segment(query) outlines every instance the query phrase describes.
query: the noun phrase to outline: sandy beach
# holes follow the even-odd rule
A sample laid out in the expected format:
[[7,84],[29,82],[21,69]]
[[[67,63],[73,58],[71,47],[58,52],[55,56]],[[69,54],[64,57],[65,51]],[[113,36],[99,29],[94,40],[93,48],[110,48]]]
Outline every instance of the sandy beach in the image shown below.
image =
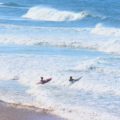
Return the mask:
[[63,120],[62,118],[58,118],[58,117],[47,113],[47,112],[40,110],[39,112],[34,110],[34,108],[32,109],[31,107],[30,109],[19,106],[12,105],[1,102],[0,103],[0,120]]

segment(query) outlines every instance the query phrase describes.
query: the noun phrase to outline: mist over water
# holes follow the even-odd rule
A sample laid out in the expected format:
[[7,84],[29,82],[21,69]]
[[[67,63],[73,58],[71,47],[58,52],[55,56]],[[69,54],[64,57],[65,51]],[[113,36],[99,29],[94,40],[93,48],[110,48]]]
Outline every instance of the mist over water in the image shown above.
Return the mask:
[[[96,119],[103,120],[120,120],[120,86],[120,38],[120,9],[120,0],[103,0],[105,1],[97,0],[67,0],[63,1],[49,0],[25,0],[21,1],[17,0],[0,0],[0,100],[11,103],[18,103],[18,104],[34,106],[42,108],[46,108],[52,111],[56,114],[71,120],[79,120],[80,117],[83,120],[92,120]],[[37,85],[42,75],[45,78],[52,78],[52,81],[44,85]],[[81,77],[81,79],[73,84],[69,83],[69,77],[77,78]]]

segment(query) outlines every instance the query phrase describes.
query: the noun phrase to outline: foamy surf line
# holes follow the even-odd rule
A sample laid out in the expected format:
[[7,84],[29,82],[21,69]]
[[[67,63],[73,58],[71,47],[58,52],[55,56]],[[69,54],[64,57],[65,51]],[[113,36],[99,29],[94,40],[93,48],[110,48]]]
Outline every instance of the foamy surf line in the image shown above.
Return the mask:
[[[21,45],[40,46],[50,46],[61,47],[66,48],[64,47],[75,48],[81,48],[92,49],[109,53],[120,54],[120,49],[119,51],[120,45],[120,39],[119,41],[120,33],[120,29],[114,28],[104,27],[103,25],[99,24],[98,24],[93,28],[72,28],[46,27],[32,27],[26,26],[28,27],[13,25],[1,25],[1,28],[3,32],[1,32],[0,37],[0,44],[12,44]],[[33,31],[32,33],[31,35],[31,31]],[[29,37],[28,35],[29,33]],[[87,37],[86,35],[87,33]]]
[[[74,91],[78,96],[78,92],[73,90],[67,89],[66,88],[61,91],[60,90],[57,86],[53,86],[53,88],[51,89],[50,86],[46,86],[44,87],[40,86],[42,87],[42,94],[38,94],[41,93],[40,91],[35,95],[37,95],[37,99],[40,99],[36,101],[31,105],[37,107],[38,108],[30,107],[28,107],[31,106],[24,103],[20,103],[22,104],[15,102],[9,102],[9,99],[8,102],[13,104],[10,104],[19,108],[19,107],[25,109],[23,108],[27,108],[27,110],[37,110],[39,112],[40,109],[46,111],[46,109],[48,113],[56,114],[56,115],[64,118],[69,120],[73,120],[75,118],[77,120],[79,120],[81,118],[83,120],[91,120],[95,119],[104,120],[119,120],[119,117],[113,115],[106,112],[103,111],[105,110],[100,110],[95,108],[91,106],[87,106],[82,103],[80,98],[78,103],[77,101],[75,105],[74,106],[74,108],[72,104],[71,105],[67,105],[69,100],[70,103],[71,101],[72,103],[73,99],[72,97],[75,96]],[[59,96],[59,98],[61,102],[66,101],[66,105],[60,104],[59,101],[51,101],[52,99],[50,98],[54,97],[55,94],[58,94],[57,97]],[[86,97],[84,95],[84,93],[82,93],[81,96],[82,100],[85,97],[86,99],[84,99],[85,102],[83,103],[86,103],[86,100],[89,101],[90,99],[89,93],[86,94]],[[63,93],[64,90],[70,92],[65,93],[65,97],[62,97],[60,94]],[[49,95],[48,91],[52,91],[51,90],[54,89],[53,91],[54,95]],[[31,92],[37,90],[37,92],[39,88],[33,88]],[[93,97],[93,100],[91,102],[93,101],[94,102],[90,104],[94,105],[93,104],[97,99],[95,101]],[[80,102],[81,105],[79,106],[75,106]],[[19,113],[15,113],[17,114],[21,113],[17,111],[17,109],[14,110]],[[71,96],[71,100],[70,100],[69,96]],[[13,84],[11,80],[11,85]],[[45,88],[49,88],[48,90]],[[19,99],[21,99],[20,97],[19,95]],[[75,101],[77,100],[79,99],[75,99]],[[15,96],[12,97],[16,98]],[[48,97],[46,96],[47,94],[48,96]],[[32,113],[31,115],[33,115]],[[12,117],[14,117],[13,115]],[[38,96],[39,95],[41,96]],[[23,117],[24,119],[24,116]]]

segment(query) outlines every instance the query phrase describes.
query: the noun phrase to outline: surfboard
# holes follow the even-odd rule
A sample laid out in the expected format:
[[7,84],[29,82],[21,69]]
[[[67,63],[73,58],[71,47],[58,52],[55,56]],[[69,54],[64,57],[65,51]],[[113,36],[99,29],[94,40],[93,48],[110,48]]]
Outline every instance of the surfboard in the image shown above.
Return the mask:
[[78,81],[82,78],[82,76],[77,79],[75,79],[69,82],[74,83]]
[[37,83],[38,84],[43,84],[47,83],[53,79],[51,78],[47,78],[49,79],[46,79]]

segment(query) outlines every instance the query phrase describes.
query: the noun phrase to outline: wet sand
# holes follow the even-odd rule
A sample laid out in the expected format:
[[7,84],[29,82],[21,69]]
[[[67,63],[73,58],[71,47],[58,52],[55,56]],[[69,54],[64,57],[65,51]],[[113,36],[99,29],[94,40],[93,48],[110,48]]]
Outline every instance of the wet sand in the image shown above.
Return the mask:
[[14,104],[14,106],[1,102],[0,103],[0,120],[63,120],[63,119],[56,116],[50,114],[46,112],[44,111],[46,110],[42,111],[43,110],[39,111],[40,112],[34,110],[34,108],[32,109],[31,107],[30,109],[16,106],[16,108]]

